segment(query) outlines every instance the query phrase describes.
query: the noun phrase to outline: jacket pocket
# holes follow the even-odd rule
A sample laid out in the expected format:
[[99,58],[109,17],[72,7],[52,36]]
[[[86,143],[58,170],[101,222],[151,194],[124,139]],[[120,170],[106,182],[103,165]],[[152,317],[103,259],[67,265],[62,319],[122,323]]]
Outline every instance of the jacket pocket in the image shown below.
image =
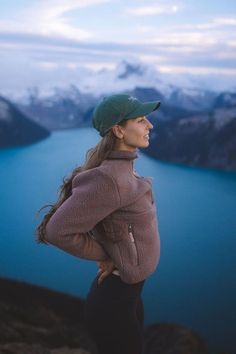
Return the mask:
[[134,237],[133,226],[130,222],[128,225],[128,235],[130,243],[132,249],[132,253],[133,257],[132,262],[133,264],[138,265],[139,261],[138,252],[135,239]]
[[126,238],[127,233],[126,230],[126,226],[124,222],[121,218],[108,217],[102,221],[102,229],[103,227],[104,238],[107,240],[109,240],[115,243],[121,241],[121,240]]

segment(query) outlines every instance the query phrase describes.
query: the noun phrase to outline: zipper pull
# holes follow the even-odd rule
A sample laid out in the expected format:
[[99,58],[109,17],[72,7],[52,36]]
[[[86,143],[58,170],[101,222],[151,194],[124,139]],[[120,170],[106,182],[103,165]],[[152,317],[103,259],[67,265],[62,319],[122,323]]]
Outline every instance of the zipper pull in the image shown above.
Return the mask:
[[135,242],[133,235],[132,229],[132,225],[130,223],[128,226],[128,233],[131,240],[131,242]]

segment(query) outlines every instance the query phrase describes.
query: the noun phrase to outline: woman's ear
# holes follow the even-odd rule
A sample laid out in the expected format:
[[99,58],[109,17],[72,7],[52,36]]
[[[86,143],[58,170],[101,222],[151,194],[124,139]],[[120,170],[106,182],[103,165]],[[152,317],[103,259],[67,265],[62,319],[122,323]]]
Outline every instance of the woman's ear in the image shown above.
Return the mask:
[[114,125],[112,128],[112,130],[114,134],[118,139],[122,139],[124,135],[124,131],[122,126],[117,124],[118,125]]

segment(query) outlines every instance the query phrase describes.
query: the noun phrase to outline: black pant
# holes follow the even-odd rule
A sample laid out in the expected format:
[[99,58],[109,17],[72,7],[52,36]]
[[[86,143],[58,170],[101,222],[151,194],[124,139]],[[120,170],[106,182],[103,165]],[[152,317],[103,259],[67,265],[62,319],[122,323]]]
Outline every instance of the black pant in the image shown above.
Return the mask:
[[98,276],[94,279],[86,299],[85,308],[85,318],[88,330],[98,349],[98,354],[141,354],[143,349],[143,336],[144,316],[143,303],[141,297],[141,292],[145,281],[134,284],[128,284],[123,282],[119,276],[111,274],[104,279],[100,285],[97,284]]

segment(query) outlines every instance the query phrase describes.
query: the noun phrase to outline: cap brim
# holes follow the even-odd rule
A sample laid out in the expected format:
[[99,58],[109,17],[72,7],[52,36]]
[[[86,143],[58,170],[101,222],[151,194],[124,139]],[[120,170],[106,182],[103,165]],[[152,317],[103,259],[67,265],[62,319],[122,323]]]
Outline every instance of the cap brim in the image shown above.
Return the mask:
[[125,119],[129,119],[136,118],[141,116],[145,116],[151,113],[159,108],[161,103],[160,101],[156,101],[154,102],[150,102],[142,103],[142,105],[132,112],[125,117]]

